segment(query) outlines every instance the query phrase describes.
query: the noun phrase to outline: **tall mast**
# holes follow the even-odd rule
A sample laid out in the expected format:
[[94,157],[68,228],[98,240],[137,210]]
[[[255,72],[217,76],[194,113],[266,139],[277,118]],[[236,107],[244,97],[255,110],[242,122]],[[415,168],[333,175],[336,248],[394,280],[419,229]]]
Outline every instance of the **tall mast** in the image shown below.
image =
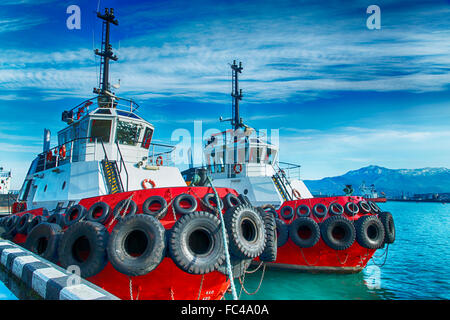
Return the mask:
[[232,91],[231,96],[233,97],[232,108],[232,115],[231,124],[235,131],[242,126],[242,120],[239,114],[239,100],[242,100],[243,95],[242,94],[242,89],[239,89],[238,74],[242,72],[243,68],[242,66],[242,62],[239,62],[239,67],[236,63],[236,59],[231,66],[232,70]]
[[105,8],[105,14],[100,14],[100,12],[97,12],[97,17],[103,20],[102,31],[102,45],[101,52],[97,49],[95,50],[95,54],[101,57],[100,68],[100,88],[94,88],[94,93],[101,95],[106,95],[110,96],[111,94],[109,91],[110,87],[109,82],[109,60],[117,61],[119,59],[113,53],[111,44],[110,43],[110,23],[111,23],[117,26],[118,22],[115,18],[113,8]]

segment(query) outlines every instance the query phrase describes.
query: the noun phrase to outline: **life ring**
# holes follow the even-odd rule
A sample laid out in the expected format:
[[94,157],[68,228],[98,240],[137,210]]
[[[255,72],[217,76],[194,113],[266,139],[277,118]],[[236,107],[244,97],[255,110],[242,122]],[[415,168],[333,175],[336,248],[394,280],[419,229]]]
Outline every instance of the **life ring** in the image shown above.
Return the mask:
[[156,165],[158,166],[162,166],[163,164],[163,160],[162,156],[158,156],[156,160]]
[[384,243],[385,236],[385,232],[384,227],[382,223],[376,216],[370,215],[366,215],[361,217],[355,222],[356,234],[356,239],[359,245],[365,248],[370,249],[377,249],[382,247]]
[[255,209],[251,206],[243,204],[228,210],[224,217],[225,226],[228,232],[230,252],[236,257],[243,258],[241,259],[255,258],[263,252],[266,241],[264,222],[262,218]]
[[65,145],[64,145],[60,147],[59,150],[59,156],[64,159],[66,156],[66,149]]
[[327,245],[331,248],[335,250],[343,250],[347,249],[354,243],[356,235],[356,231],[354,226],[352,222],[345,218],[339,215],[340,216],[332,216],[328,218],[320,224],[321,234],[322,238]]
[[235,164],[233,168],[233,171],[236,173],[234,174],[238,174],[242,172],[242,164]]
[[81,277],[88,278],[97,274],[103,270],[107,263],[107,253],[106,248],[109,234],[105,226],[99,223],[88,221],[79,221],[79,222],[69,227],[62,235],[58,250],[59,260],[63,268],[66,268],[71,265],[76,265],[80,267]]
[[205,274],[218,269],[225,260],[224,240],[220,231],[220,220],[214,215],[207,212],[199,211],[184,215],[176,221],[169,234],[169,248],[170,256],[175,264],[184,271],[191,274]]
[[154,181],[150,179],[144,179],[141,184],[142,188],[145,189],[149,189],[148,185],[146,184],[148,183],[153,187],[151,188],[155,188],[156,185]]
[[302,199],[300,192],[296,189],[293,189],[292,192],[293,196],[297,198],[298,199]]
[[130,276],[142,276],[152,271],[161,263],[165,256],[166,250],[165,229],[159,221],[153,216],[142,214],[128,216],[120,221],[114,228],[109,237],[107,248],[108,258],[114,268],[121,273]]
[[312,247],[319,241],[320,237],[320,229],[318,224],[312,218],[306,217],[299,217],[292,222],[289,226],[289,235],[291,239],[298,247],[303,248],[308,248]]
[[[25,248],[52,262],[57,262],[57,249],[62,232],[62,230],[60,226],[54,223],[41,223],[33,228],[28,235],[24,245]],[[44,247],[43,243],[47,244]]]

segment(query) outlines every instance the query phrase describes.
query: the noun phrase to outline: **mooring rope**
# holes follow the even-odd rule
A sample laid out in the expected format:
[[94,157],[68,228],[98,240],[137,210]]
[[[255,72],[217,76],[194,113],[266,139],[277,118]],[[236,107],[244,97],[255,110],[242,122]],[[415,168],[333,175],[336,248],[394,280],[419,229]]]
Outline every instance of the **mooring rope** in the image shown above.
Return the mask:
[[[238,299],[235,286],[234,284],[232,268],[231,266],[230,257],[227,240],[224,220],[222,214],[219,214],[219,216],[221,223],[222,235],[224,243],[225,254],[227,269],[228,276],[230,280],[230,283],[232,291],[233,300],[237,300]],[[216,190],[212,182],[210,177],[208,175],[207,179],[213,190],[216,198],[218,210],[221,213],[222,211],[220,199]]]

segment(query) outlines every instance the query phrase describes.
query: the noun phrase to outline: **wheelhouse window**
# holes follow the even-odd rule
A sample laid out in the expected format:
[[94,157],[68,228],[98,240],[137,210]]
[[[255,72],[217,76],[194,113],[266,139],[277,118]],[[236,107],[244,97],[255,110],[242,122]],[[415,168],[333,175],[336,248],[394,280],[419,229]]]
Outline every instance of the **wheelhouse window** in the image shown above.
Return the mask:
[[110,141],[110,136],[112,120],[103,120],[93,119],[91,122],[91,130],[90,141],[93,142],[95,138],[100,139],[105,143],[109,143]]
[[136,146],[139,140],[140,135],[142,127],[142,125],[130,122],[122,121],[119,120],[117,123],[116,136],[116,140],[119,144]]
[[146,127],[143,139],[141,146],[142,148],[149,149],[149,148],[151,141],[153,133],[153,129]]

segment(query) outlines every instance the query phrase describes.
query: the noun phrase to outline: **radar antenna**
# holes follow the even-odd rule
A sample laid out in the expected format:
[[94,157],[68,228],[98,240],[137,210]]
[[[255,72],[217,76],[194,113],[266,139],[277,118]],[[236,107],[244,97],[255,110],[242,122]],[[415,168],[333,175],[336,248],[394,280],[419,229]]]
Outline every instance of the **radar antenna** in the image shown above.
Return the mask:
[[100,71],[99,80],[100,88],[94,88],[93,92],[99,95],[99,102],[105,106],[107,106],[112,103],[116,99],[110,91],[109,76],[109,64],[110,60],[116,61],[119,59],[114,55],[110,41],[110,23],[111,23],[117,26],[118,22],[115,18],[113,8],[105,8],[105,14],[102,15],[100,12],[97,12],[97,17],[103,20],[102,29],[102,43],[101,52],[97,49],[93,52],[97,55],[101,57],[100,66]]

